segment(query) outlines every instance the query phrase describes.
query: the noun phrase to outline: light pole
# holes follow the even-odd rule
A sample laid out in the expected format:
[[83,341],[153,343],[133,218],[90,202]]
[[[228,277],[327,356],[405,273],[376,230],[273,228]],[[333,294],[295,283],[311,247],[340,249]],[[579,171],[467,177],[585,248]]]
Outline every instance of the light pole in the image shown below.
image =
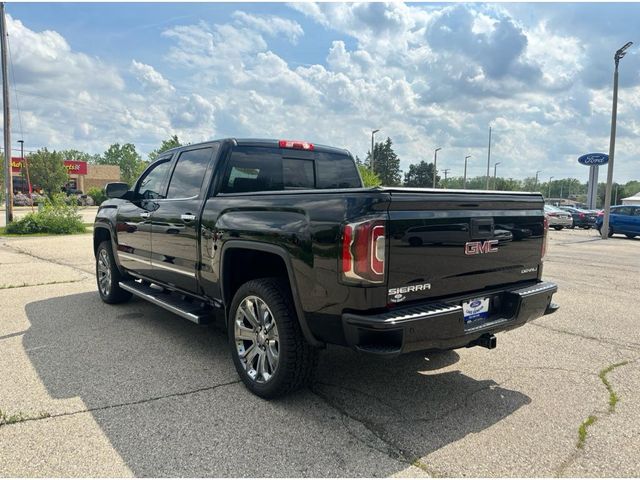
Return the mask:
[[467,179],[467,162],[470,157],[471,159],[471,155],[469,155],[465,157],[464,164],[464,171],[463,184],[463,188],[466,189]]
[[489,132],[488,155],[487,160],[486,184],[486,190],[489,190],[489,181],[490,175],[489,177],[490,169],[490,165],[491,145],[491,137],[492,129],[490,125]]
[[494,190],[496,190],[496,180],[497,166],[502,163],[501,162],[498,162],[494,163]]
[[611,195],[613,176],[616,131],[617,110],[618,88],[618,67],[620,59],[624,57],[628,48],[633,44],[629,42],[615,52],[614,59],[615,64],[614,75],[612,114],[610,139],[609,156],[607,178],[607,182],[605,192],[603,221],[601,229],[601,235],[602,239],[607,239],[609,231],[609,218],[611,202]]
[[539,173],[543,172],[541,170],[537,170],[539,171],[536,171],[535,178],[534,191],[537,188],[538,178]]
[[374,138],[376,133],[380,131],[380,129],[375,129],[371,131],[371,169],[375,174],[374,165]]
[[552,197],[551,196],[550,194],[551,192],[551,182],[554,177],[552,176],[551,175],[549,179],[548,192],[548,198]]
[[437,152],[442,149],[439,147],[434,150],[434,160],[433,179],[433,183],[432,188],[436,188],[437,167]]

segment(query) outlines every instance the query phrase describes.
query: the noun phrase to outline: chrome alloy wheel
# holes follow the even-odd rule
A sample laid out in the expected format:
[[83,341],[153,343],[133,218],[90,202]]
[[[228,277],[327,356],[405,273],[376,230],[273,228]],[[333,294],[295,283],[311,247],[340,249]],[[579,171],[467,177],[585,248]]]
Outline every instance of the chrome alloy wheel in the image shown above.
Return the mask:
[[109,295],[111,288],[112,275],[110,265],[109,259],[106,250],[103,249],[99,251],[97,263],[98,277],[98,281],[99,287],[101,292],[105,297]]
[[267,383],[277,371],[279,354],[279,339],[277,327],[272,313],[266,303],[257,296],[247,296],[241,302],[235,314],[234,329],[234,338],[239,359],[249,377],[257,383]]

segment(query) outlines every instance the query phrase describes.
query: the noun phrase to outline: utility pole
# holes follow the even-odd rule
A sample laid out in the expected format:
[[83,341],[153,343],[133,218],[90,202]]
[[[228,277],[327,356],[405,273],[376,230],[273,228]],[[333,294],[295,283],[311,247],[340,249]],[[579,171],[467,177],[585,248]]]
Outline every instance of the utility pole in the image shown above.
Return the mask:
[[552,197],[551,196],[551,182],[554,177],[552,176],[551,175],[549,179],[548,192],[548,198]]
[[4,127],[5,192],[5,196],[6,208],[5,212],[7,225],[13,221],[13,193],[11,159],[10,119],[9,96],[9,83],[7,57],[7,36],[5,14],[5,5],[3,1],[0,5],[0,33],[1,37],[0,44],[0,52],[2,75],[2,83],[3,105]]
[[488,155],[487,160],[486,184],[486,190],[489,190],[490,168],[491,145],[491,137],[492,129],[490,125],[489,132]]
[[495,191],[496,190],[497,184],[497,166],[502,163],[500,162],[496,162],[494,165],[494,186],[493,186]]
[[537,188],[538,178],[539,173],[543,172],[539,170],[537,172],[536,170],[535,178],[534,191]]
[[439,147],[434,150],[434,162],[433,177],[433,181],[432,188],[436,188],[437,168],[437,152],[442,149]]
[[376,133],[380,131],[380,129],[373,129],[371,133],[371,171],[375,173],[374,166],[374,138]]
[[449,173],[450,169],[445,169],[443,170],[444,178],[444,184],[443,188],[446,188],[447,179],[448,171]]
[[467,162],[470,157],[471,159],[471,155],[465,156],[464,167],[463,188],[466,189],[467,181]]
[[603,222],[601,229],[601,238],[607,240],[609,231],[609,220],[611,201],[611,194],[613,178],[614,158],[616,134],[617,109],[618,91],[618,68],[620,59],[624,57],[627,49],[631,46],[633,42],[629,42],[614,53],[614,60],[615,64],[614,75],[612,114],[610,140],[607,180],[605,191],[604,208]]

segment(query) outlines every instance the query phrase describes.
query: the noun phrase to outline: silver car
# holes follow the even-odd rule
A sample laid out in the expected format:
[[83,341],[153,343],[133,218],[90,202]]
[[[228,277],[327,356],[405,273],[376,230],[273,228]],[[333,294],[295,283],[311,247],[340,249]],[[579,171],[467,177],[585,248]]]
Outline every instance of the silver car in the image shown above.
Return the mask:
[[550,228],[554,228],[556,230],[561,230],[566,227],[571,229],[573,226],[573,219],[571,214],[561,209],[549,205],[545,205],[544,208],[545,214],[548,220]]

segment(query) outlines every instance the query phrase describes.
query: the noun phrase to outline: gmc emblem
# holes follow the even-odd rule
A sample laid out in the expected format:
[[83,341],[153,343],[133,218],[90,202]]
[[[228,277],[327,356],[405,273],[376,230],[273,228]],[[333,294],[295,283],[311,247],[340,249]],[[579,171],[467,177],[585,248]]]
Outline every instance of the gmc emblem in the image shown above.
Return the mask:
[[477,241],[467,242],[465,245],[465,255],[473,255],[489,253],[496,253],[498,250],[497,246],[499,242],[498,240],[489,240],[485,241]]

